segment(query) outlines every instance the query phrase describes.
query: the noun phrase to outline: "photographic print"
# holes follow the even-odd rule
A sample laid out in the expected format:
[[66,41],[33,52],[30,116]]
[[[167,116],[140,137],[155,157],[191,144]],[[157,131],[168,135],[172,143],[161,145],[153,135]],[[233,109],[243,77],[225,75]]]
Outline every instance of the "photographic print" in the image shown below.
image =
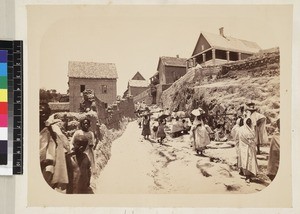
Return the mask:
[[[87,197],[92,201],[98,197],[123,196],[136,197],[151,197],[155,206],[160,197],[183,196],[185,201],[206,197],[233,197],[254,200],[255,195],[262,195],[266,198],[272,197],[271,185],[286,183],[288,189],[282,193],[289,196],[291,180],[288,173],[282,171],[282,162],[291,164],[285,157],[290,155],[290,138],[281,145],[282,132],[288,133],[287,117],[281,118],[289,112],[283,105],[289,105],[289,98],[280,91],[288,87],[290,72],[282,62],[284,52],[290,54],[291,28],[291,8],[286,6],[190,5],[112,5],[42,6],[32,5],[27,8],[28,20],[28,54],[30,71],[37,75],[29,87],[38,99],[34,100],[34,123],[31,127],[36,138],[29,147],[33,149],[35,157],[30,156],[33,172],[38,174],[38,181],[29,178],[29,183],[34,186],[36,195],[45,191],[67,200],[70,194]],[[201,202],[189,202],[195,206],[201,206]],[[218,206],[217,202],[208,202],[213,206]],[[271,202],[264,206],[278,206]],[[45,204],[36,198],[38,204]],[[37,103],[40,109],[37,115]],[[288,80],[283,81],[283,74]],[[136,204],[143,204],[138,199]],[[233,206],[240,206],[233,201]],[[290,59],[287,63],[290,69]],[[285,170],[291,170],[289,165]]]

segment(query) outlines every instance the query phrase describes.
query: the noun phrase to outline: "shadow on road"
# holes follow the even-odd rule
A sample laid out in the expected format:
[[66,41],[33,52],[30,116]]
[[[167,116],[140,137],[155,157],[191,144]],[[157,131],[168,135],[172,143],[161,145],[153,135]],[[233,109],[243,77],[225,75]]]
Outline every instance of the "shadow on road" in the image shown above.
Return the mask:
[[171,145],[165,144],[163,143],[161,144],[156,141],[152,139],[146,139],[144,140],[151,142],[149,143],[154,143],[159,144],[163,146],[172,147]]

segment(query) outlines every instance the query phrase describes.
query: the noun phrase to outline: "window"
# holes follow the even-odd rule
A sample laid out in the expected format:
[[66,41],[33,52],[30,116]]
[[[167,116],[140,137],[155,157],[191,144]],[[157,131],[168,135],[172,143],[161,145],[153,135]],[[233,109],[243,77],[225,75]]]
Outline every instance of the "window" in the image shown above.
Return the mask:
[[102,93],[106,94],[107,92],[107,85],[102,85]]
[[80,91],[81,93],[85,91],[85,85],[80,85]]

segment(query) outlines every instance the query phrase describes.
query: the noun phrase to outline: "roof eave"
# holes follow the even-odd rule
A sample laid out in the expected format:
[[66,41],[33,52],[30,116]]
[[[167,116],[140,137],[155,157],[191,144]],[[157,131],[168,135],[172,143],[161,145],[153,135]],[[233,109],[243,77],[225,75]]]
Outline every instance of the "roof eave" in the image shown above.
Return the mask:
[[209,48],[205,50],[200,52],[201,53],[195,54],[197,55],[192,55],[189,59],[193,58],[202,54],[210,50],[212,50],[212,48]]
[[[201,35],[205,36],[203,34],[201,31],[197,41],[193,51],[192,55],[196,55],[194,54],[196,50],[196,48],[200,40]],[[205,38],[206,37],[204,37],[204,38]]]
[[118,77],[106,78],[108,77],[94,77],[96,78],[92,77],[82,77],[68,76],[70,78],[87,79],[106,79],[111,80],[118,79]]
[[186,65],[173,65],[165,64],[165,66],[172,67],[186,67]]
[[259,52],[259,49],[257,52],[253,51],[247,51],[235,49],[226,47],[216,46],[212,46],[212,50],[213,48],[215,49],[227,51],[237,52],[249,54],[254,54]]
[[157,71],[159,71],[160,64],[161,62],[161,57],[159,57],[159,63],[158,61]]

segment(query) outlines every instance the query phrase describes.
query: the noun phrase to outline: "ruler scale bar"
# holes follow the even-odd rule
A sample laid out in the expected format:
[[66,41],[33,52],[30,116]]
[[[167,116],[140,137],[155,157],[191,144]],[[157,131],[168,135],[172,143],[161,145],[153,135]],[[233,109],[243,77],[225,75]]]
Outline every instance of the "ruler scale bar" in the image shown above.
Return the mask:
[[14,85],[14,100],[16,99],[15,98],[21,102],[14,102],[14,119],[13,117],[14,123],[13,121],[14,127],[14,131],[19,130],[19,134],[17,138],[13,139],[14,143],[13,162],[13,174],[23,174],[23,99],[22,93],[23,91],[23,75],[22,77],[23,71],[23,42],[21,41],[14,41],[13,45],[14,65],[13,75]]

